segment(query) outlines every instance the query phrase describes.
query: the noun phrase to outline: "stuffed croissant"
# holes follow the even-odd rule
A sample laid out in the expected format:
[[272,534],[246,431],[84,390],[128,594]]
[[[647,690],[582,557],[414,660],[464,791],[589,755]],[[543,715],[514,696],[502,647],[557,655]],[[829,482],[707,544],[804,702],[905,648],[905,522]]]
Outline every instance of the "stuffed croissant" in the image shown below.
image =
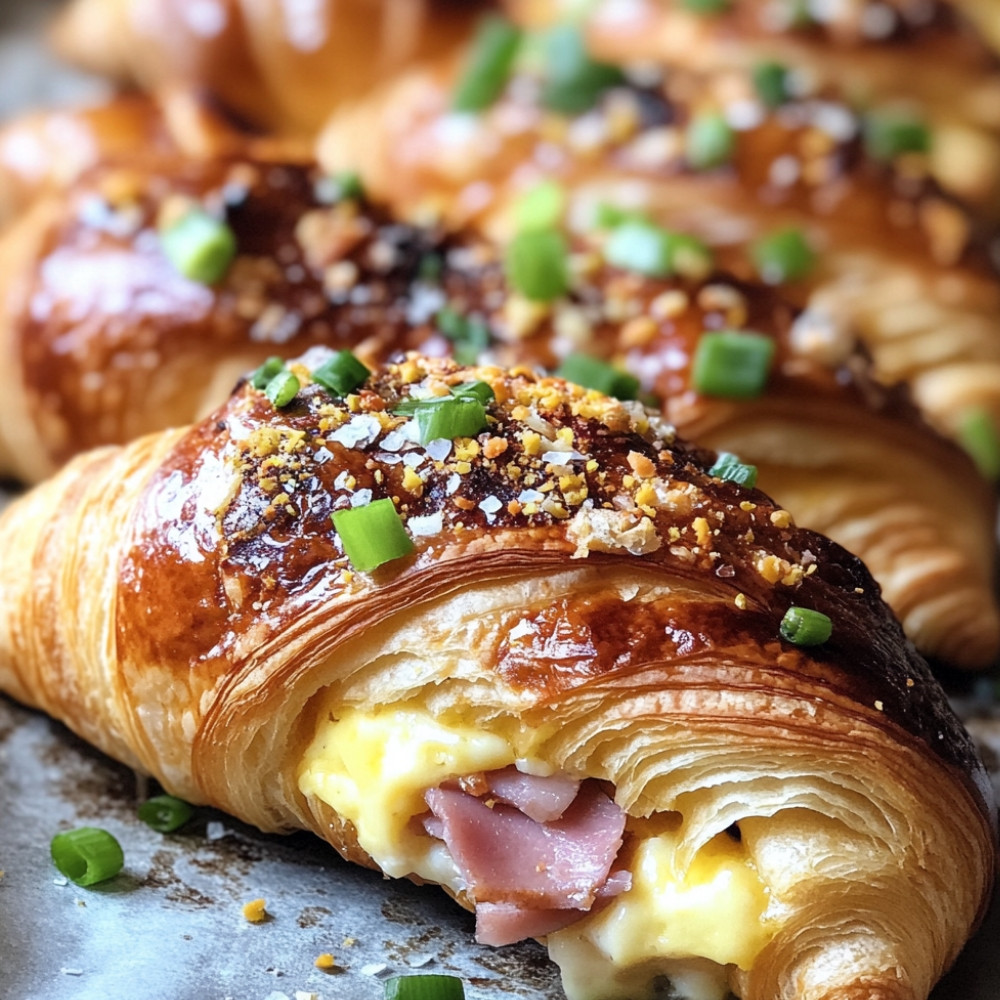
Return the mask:
[[[798,315],[781,294],[760,281],[739,280],[719,269],[697,240],[636,223],[631,234],[682,249],[674,263],[652,275],[614,233],[604,245],[580,243],[529,269],[532,281],[567,280],[552,302],[529,301],[519,290],[522,266],[482,238],[399,223],[332,179],[300,166],[247,160],[168,160],[158,166],[106,169],[59,196],[40,201],[0,243],[0,342],[7,358],[0,404],[0,470],[34,482],[86,447],[118,442],[202,417],[245,371],[275,354],[294,355],[316,344],[350,348],[371,363],[407,349],[577,372],[577,378],[619,381],[619,394],[651,393],[680,432],[706,446],[735,453],[758,469],[762,488],[779,497],[800,523],[834,538],[865,559],[906,630],[924,653],[960,667],[981,667],[994,661],[1000,642],[1000,621],[993,589],[994,495],[967,455],[932,431],[900,393],[878,385],[848,332],[809,314]],[[236,254],[212,285],[183,275],[166,253],[173,216],[224,220]],[[712,374],[734,356],[745,371],[733,384]]]
[[644,409],[547,376],[409,357],[369,373],[352,354],[317,350],[281,368],[259,371],[205,422],[81,456],[0,518],[0,684],[12,696],[51,713],[106,752],[154,776],[176,795],[222,808],[266,830],[312,829],[349,859],[395,876],[438,884],[476,914],[476,938],[497,946],[543,935],[573,1000],[650,997],[663,975],[688,1000],[829,1000],[859,997],[924,1000],[982,914],[994,871],[994,803],[981,763],[926,666],[907,643],[862,563],[820,535],[801,529],[763,493],[737,485],[732,467],[677,441],[672,429]]
[[671,66],[651,69],[648,61],[611,64],[589,57],[577,27],[563,25],[541,36],[526,35],[475,111],[457,110],[456,95],[464,92],[468,65],[483,67],[477,59],[406,75],[357,107],[335,115],[319,143],[320,160],[331,170],[351,164],[360,170],[371,190],[405,214],[436,211],[453,222],[476,221],[501,238],[510,237],[519,199],[542,180],[557,181],[571,198],[570,223],[586,232],[605,205],[643,214],[669,228],[699,235],[719,252],[751,250],[792,233],[803,250],[759,269],[764,280],[787,282],[787,295],[856,329],[872,353],[880,379],[908,382],[920,406],[943,432],[961,438],[969,424],[985,416],[1000,434],[1000,286],[993,249],[997,234],[982,216],[945,193],[929,173],[928,153],[939,141],[932,123],[909,108],[857,105],[845,81],[818,81],[775,62],[702,73]]

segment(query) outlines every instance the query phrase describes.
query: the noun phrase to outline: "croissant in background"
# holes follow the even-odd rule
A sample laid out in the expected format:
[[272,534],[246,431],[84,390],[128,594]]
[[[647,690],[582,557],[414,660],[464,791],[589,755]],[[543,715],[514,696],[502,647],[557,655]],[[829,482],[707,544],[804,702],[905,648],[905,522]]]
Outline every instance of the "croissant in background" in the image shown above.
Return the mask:
[[338,102],[356,97],[393,72],[412,62],[443,55],[464,36],[483,5],[479,0],[324,0],[305,5],[263,0],[72,0],[52,28],[52,40],[58,54],[84,68],[151,91],[166,85],[181,85],[208,93],[225,108],[257,126],[284,133],[314,132]]
[[[651,277],[597,245],[578,244],[566,260],[571,277],[555,302],[525,300],[499,248],[471,234],[405,225],[337,187],[341,183],[302,165],[168,157],[155,166],[108,168],[61,195],[40,200],[0,242],[0,338],[9,382],[0,398],[0,471],[36,482],[79,451],[201,418],[244,372],[274,354],[288,356],[316,344],[351,348],[371,364],[408,347],[549,369],[576,364],[579,378],[618,379],[620,394],[652,393],[670,422],[704,445],[734,453],[758,470],[761,486],[781,499],[799,523],[823,531],[866,559],[907,632],[925,653],[961,667],[983,667],[996,658],[1000,623],[993,587],[992,538],[996,498],[967,455],[931,431],[900,392],[880,387],[844,332],[817,325],[768,286],[714,271],[707,249],[690,239],[678,274]],[[164,232],[173,217],[194,210],[224,217],[238,252],[224,274],[212,285],[182,275],[168,256]],[[746,347],[753,351],[759,378],[750,391],[696,382],[701,355]]]
[[259,384],[257,376],[203,423],[86,454],[8,509],[0,520],[0,686],[14,697],[49,712],[107,753],[154,776],[177,796],[219,807],[266,830],[311,829],[352,861],[442,886],[476,914],[477,938],[497,945],[544,934],[571,998],[648,997],[662,974],[686,997],[816,1000],[862,996],[922,1000],[955,957],[984,907],[994,872],[992,793],[971,743],[857,559],[823,537],[793,526],[768,496],[706,473],[713,456],[688,448],[644,409],[552,378],[410,357],[369,374],[353,357],[318,349]]
[[765,280],[788,279],[787,293],[801,305],[857,331],[872,353],[881,380],[908,382],[921,409],[944,432],[963,440],[969,425],[985,420],[1000,428],[1000,291],[993,252],[996,229],[944,192],[928,172],[925,149],[938,139],[923,119],[893,110],[856,108],[839,88],[800,79],[775,62],[763,76],[746,66],[708,74],[669,64],[651,77],[649,61],[620,66],[588,58],[576,27],[565,25],[540,37],[528,34],[476,112],[455,112],[455,96],[476,56],[394,80],[375,96],[335,115],[319,141],[319,157],[328,169],[357,166],[371,189],[402,213],[422,217],[432,211],[456,223],[476,222],[503,239],[511,237],[519,198],[542,179],[555,179],[571,196],[570,224],[588,232],[604,205],[643,214],[664,226],[701,236],[735,269],[756,244],[790,232],[803,247],[790,260],[761,268]]

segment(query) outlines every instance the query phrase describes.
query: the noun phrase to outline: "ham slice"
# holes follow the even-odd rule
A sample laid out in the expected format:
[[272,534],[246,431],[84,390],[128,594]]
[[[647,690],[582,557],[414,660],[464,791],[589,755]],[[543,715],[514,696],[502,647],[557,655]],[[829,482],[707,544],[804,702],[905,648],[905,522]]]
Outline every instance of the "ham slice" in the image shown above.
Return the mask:
[[[617,873],[609,882],[609,874],[622,843],[626,816],[594,781],[580,783],[571,802],[565,808],[556,805],[566,796],[566,778],[534,778],[523,784],[507,774],[495,784],[512,789],[511,797],[528,801],[533,811],[547,814],[559,807],[557,818],[540,822],[509,803],[493,801],[501,796],[494,787],[497,771],[486,776],[493,798],[481,799],[452,784],[429,790],[425,797],[433,815],[424,826],[445,842],[477,906],[477,939],[488,944],[507,944],[527,937],[540,936],[573,922],[590,910],[597,898],[628,889],[628,880]],[[539,795],[538,782],[555,781],[551,795]]]
[[541,823],[551,822],[561,817],[577,796],[581,781],[564,776],[541,777],[520,772],[514,765],[500,770],[488,773],[485,777],[490,791],[495,798],[514,807],[535,821]]

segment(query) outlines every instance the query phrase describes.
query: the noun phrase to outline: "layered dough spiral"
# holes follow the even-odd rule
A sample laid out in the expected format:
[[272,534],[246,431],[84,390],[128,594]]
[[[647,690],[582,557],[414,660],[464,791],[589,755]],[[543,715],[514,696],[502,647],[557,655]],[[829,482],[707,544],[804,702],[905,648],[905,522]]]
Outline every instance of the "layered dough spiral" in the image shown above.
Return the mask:
[[[544,934],[571,998],[652,995],[656,976],[670,975],[683,996],[708,1000],[732,990],[743,1000],[829,1000],[871,996],[923,1000],[974,927],[993,877],[993,806],[983,768],[925,663],[911,650],[861,562],[821,536],[796,527],[767,496],[706,474],[712,456],[678,443],[671,428],[641,409],[548,377],[409,357],[378,370],[342,399],[310,379],[329,353],[313,353],[289,365],[301,388],[280,410],[248,382],[203,423],[84,455],[10,508],[0,522],[6,570],[0,583],[0,683],[6,692],[57,717],[104,751],[155,776],[174,794],[222,808],[266,830],[312,829],[351,860],[441,885],[476,912],[479,937],[517,939],[503,915]],[[531,887],[542,869],[519,844],[512,885],[497,886],[477,870],[456,801],[537,834],[546,846],[610,824],[603,870],[594,874],[576,856],[541,896]],[[394,507],[413,549],[369,572],[355,570],[330,515],[386,498]],[[491,388],[480,433],[421,443],[417,411],[480,380]],[[782,638],[779,623],[792,605],[829,616],[833,633],[824,644],[802,648]],[[537,821],[517,789],[533,783],[573,801]],[[637,922],[660,931],[641,948],[624,929]],[[721,916],[740,918],[724,941],[711,932]]]
[[[243,159],[166,159],[156,163],[104,169],[59,195],[39,201],[0,242],[0,299],[6,302],[0,325],[6,387],[0,399],[0,470],[33,482],[82,450],[197,419],[210,410],[242,372],[274,354],[289,356],[319,344],[352,348],[372,363],[413,347],[436,355],[471,349],[446,332],[445,315],[478,325],[483,338],[474,349],[487,359],[554,371],[568,355],[583,352],[632,373],[684,435],[758,466],[761,486],[782,500],[800,523],[829,535],[865,559],[908,633],[925,653],[959,666],[980,667],[992,662],[1000,642],[1000,626],[993,590],[992,538],[995,498],[967,456],[929,429],[901,392],[880,387],[847,330],[795,309],[781,293],[760,282],[703,266],[672,277],[652,278],[604,261],[600,242],[579,241],[571,250],[572,285],[559,301],[544,306],[526,301],[509,284],[500,247],[469,233],[448,234],[435,227],[406,225],[366,202],[334,197],[330,178],[308,167]],[[692,388],[692,361],[708,332],[721,329],[754,331],[771,339],[776,354],[763,393],[742,401],[707,395]],[[235,233],[239,254],[222,280],[212,287],[183,278],[163,254],[157,220],[190,204],[221,213]],[[732,258],[737,270],[748,271],[746,257]]]

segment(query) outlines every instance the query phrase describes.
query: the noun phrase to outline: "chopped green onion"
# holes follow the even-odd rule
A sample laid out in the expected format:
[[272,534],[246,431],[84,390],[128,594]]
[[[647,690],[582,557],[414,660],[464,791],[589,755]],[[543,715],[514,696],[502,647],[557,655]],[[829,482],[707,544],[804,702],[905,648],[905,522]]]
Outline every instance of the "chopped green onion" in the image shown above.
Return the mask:
[[645,214],[638,210],[625,209],[608,202],[599,202],[594,209],[593,225],[600,229],[614,229],[628,222],[634,222],[649,223],[649,219]]
[[711,476],[752,488],[756,485],[758,471],[756,466],[743,463],[734,454],[727,452],[719,452],[716,461],[708,472]]
[[472,44],[467,61],[452,98],[452,107],[458,112],[480,112],[492,105],[498,98],[506,85],[521,43],[521,31],[507,19],[495,14],[482,20]]
[[167,833],[177,830],[187,822],[193,814],[194,810],[187,802],[173,796],[164,794],[152,797],[138,807],[137,814],[139,819],[158,832]]
[[549,302],[562,296],[569,288],[568,257],[568,247],[565,237],[556,229],[545,229],[518,233],[509,244],[505,256],[505,266],[507,277],[514,290],[532,301]]
[[637,398],[639,387],[638,379],[593,356],[580,353],[567,355],[555,373],[560,377],[589,389],[593,389],[621,400],[633,400]]
[[882,111],[869,114],[864,122],[864,139],[866,152],[874,159],[883,162],[889,162],[901,155],[908,153],[929,153],[931,146],[931,133],[925,122],[915,115],[900,111]]
[[990,412],[981,408],[974,408],[966,411],[962,416],[958,429],[958,441],[969,454],[984,477],[990,480],[1000,479],[1000,434]]
[[832,622],[828,616],[818,611],[793,606],[788,609],[783,617],[779,627],[781,636],[788,641],[801,646],[811,646],[823,644],[829,639],[832,633]]
[[365,196],[365,190],[360,174],[355,171],[345,170],[336,174],[331,178],[333,187],[332,197],[336,201],[352,200],[357,201],[363,200]]
[[364,383],[372,372],[349,350],[339,350],[311,373],[313,380],[320,385],[336,398],[344,398]]
[[730,0],[681,0],[681,6],[685,9],[694,13],[708,15],[721,13],[727,10],[730,5]]
[[771,61],[758,62],[753,68],[752,73],[753,82],[757,94],[766,107],[773,108],[779,107],[789,99],[788,80],[789,73],[787,67],[779,62]]
[[355,570],[362,572],[368,572],[386,563],[410,554],[414,549],[414,544],[407,533],[399,514],[390,498],[382,498],[364,506],[335,511],[331,516],[335,529],[340,537],[344,551]]
[[688,125],[685,137],[685,146],[687,160],[691,167],[697,170],[708,170],[727,164],[732,158],[735,148],[735,134],[722,113],[703,113],[694,117]]
[[678,274],[698,278],[708,273],[713,265],[711,252],[705,244],[693,237],[673,232],[644,221],[627,221],[615,229],[604,246],[604,256],[610,264],[651,277],[666,277]]
[[495,399],[495,394],[491,386],[487,382],[480,380],[468,383],[464,383],[451,387],[450,390],[453,395],[460,398],[472,398],[476,399],[484,406]]
[[816,263],[816,255],[802,231],[795,227],[787,227],[763,237],[753,243],[750,248],[750,253],[759,274],[764,281],[774,285],[803,278],[812,270]]
[[292,372],[285,370],[280,372],[271,379],[264,388],[264,392],[267,397],[276,408],[282,408],[294,400],[301,386],[299,380]]
[[540,97],[543,107],[565,114],[579,114],[593,107],[604,91],[624,82],[624,74],[618,66],[596,61],[588,54],[582,29],[577,25],[565,23],[552,28],[547,34],[543,83]]
[[417,271],[417,276],[419,281],[429,284],[439,284],[444,268],[444,262],[439,254],[430,252],[422,255],[419,261]]
[[207,285],[215,284],[225,275],[237,253],[236,236],[227,224],[201,209],[192,209],[163,231],[160,238],[164,253],[178,272],[190,280]]
[[490,344],[490,332],[488,324],[480,318],[464,316],[452,307],[446,305],[437,314],[435,319],[439,332],[454,344],[453,353],[455,360],[462,364],[474,364]]
[[707,395],[743,399],[755,398],[762,393],[767,380],[776,347],[771,337],[747,331],[722,330],[704,333],[700,339],[692,362],[691,385],[697,392]]
[[562,218],[566,205],[566,196],[563,187],[553,180],[547,180],[538,184],[525,193],[516,203],[514,209],[516,231],[544,230],[556,227]]
[[465,995],[462,980],[457,977],[436,974],[398,976],[387,980],[384,987],[384,1000],[464,1000]]
[[111,878],[120,872],[124,864],[124,856],[120,845],[113,835],[102,829],[93,827],[82,827],[56,834],[51,841],[50,850],[52,861],[63,876],[82,886],[89,886]]
[[426,444],[431,441],[443,438],[450,440],[460,437],[473,437],[487,428],[485,405],[473,395],[461,396],[439,397],[433,400],[421,401],[413,411],[419,430],[419,443]]
[[285,362],[280,357],[272,356],[265,361],[250,377],[250,382],[254,388],[261,390],[278,374],[285,369]]

